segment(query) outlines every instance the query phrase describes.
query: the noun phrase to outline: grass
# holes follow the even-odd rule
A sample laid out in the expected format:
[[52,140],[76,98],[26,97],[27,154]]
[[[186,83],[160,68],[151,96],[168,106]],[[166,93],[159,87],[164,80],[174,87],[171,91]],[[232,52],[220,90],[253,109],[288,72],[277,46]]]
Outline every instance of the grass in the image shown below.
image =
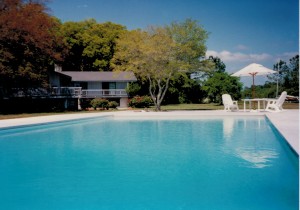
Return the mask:
[[284,109],[299,109],[299,103],[284,103],[283,108]]
[[224,106],[222,105],[216,104],[210,103],[212,104],[183,104],[165,105],[160,108],[163,110],[169,111],[174,110],[220,110],[224,109]]
[[[162,111],[187,110],[220,110],[224,109],[224,105],[214,104],[175,104],[173,105],[165,105],[161,107]],[[99,111],[68,111],[64,112],[59,112],[39,113],[32,113],[12,114],[0,114],[0,120],[7,119],[24,118],[28,117],[45,116],[61,114],[72,114],[76,113],[77,114],[82,113],[82,114],[86,113],[99,112]],[[299,103],[285,103],[283,107],[285,109],[299,109]],[[239,104],[239,108],[243,110],[243,104],[241,101]],[[152,107],[148,110],[154,110],[154,107]],[[101,111],[101,112],[105,112],[103,111]]]
[[[161,107],[163,111],[180,110],[223,110],[224,108],[224,106],[219,104],[215,104],[211,103],[212,104],[179,104],[169,105],[165,105]],[[286,109],[299,109],[299,103],[284,103],[283,108]],[[238,105],[241,110],[244,109],[244,104],[243,102],[239,102]],[[247,106],[248,108],[248,103]],[[154,108],[153,109],[154,111]]]

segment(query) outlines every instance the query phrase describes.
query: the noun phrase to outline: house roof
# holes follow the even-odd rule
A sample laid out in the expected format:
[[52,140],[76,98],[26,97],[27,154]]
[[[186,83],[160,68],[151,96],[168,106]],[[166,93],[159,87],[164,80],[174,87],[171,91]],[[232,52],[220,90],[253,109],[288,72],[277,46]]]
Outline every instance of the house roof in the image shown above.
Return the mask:
[[58,73],[69,76],[72,78],[72,81],[83,82],[87,82],[92,81],[97,82],[95,81],[106,82],[116,82],[116,81],[120,82],[124,82],[137,81],[136,77],[135,76],[132,72],[86,72],[80,71],[82,72],[68,71],[62,71]]

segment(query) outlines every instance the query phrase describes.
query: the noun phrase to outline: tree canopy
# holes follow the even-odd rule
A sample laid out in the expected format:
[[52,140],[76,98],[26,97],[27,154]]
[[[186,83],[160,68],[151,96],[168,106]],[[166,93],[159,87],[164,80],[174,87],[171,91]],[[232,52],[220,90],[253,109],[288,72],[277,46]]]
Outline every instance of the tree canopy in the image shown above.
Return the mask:
[[207,48],[206,47],[206,41],[208,37],[208,32],[204,30],[204,28],[196,21],[191,19],[187,19],[182,22],[174,22],[169,25],[165,27],[175,43],[176,43],[176,59],[179,64],[176,68],[181,68],[178,70],[189,72],[199,71],[201,67],[203,68],[206,64],[206,62],[200,62],[204,59]]
[[52,61],[60,59],[60,54],[58,48],[60,44],[60,38],[57,33],[59,24],[57,20],[46,13],[46,9],[44,5],[34,1],[10,0],[2,0],[0,3],[0,83],[4,89],[8,90],[8,87],[24,87],[41,86],[47,84],[47,73]]
[[110,62],[114,54],[116,44],[116,40],[119,36],[119,35],[125,31],[125,27],[121,25],[108,22],[102,23],[98,23],[93,19],[83,21],[79,22],[66,22],[62,24],[61,29],[61,33],[64,38],[64,43],[67,50],[64,54],[64,61],[62,64],[63,70],[80,71],[111,71]]
[[[286,62],[281,60],[274,64],[273,69],[279,73],[277,73],[272,75],[268,75],[268,80],[265,85],[261,86],[263,87],[261,91],[260,92],[261,95],[265,95],[267,94],[272,97],[277,97],[281,92],[286,91],[289,95],[298,96],[299,96],[299,55],[295,55],[295,56],[290,59],[289,58],[289,63]],[[277,89],[277,83],[278,85],[278,92]]]
[[113,59],[113,65],[115,70],[132,71],[140,78],[144,80],[148,80],[149,88],[149,92],[154,102],[157,111],[159,111],[162,102],[168,89],[170,80],[177,74],[186,74],[186,72],[194,71],[199,69],[201,65],[201,60],[205,55],[206,50],[205,43],[207,36],[207,32],[195,21],[189,19],[182,23],[173,23],[169,26],[163,27],[150,27],[147,31],[136,30],[125,33],[121,36],[117,43],[117,50]]
[[148,80],[149,84],[149,92],[156,106],[156,110],[160,110],[160,105],[168,87],[169,81],[174,74],[172,66],[176,62],[174,53],[175,49],[175,44],[164,28],[152,28],[149,32],[138,30],[131,31],[125,34],[119,39],[116,52],[113,61],[115,69],[123,71],[133,71],[136,75],[143,80]]
[[241,96],[242,83],[239,80],[239,78],[230,76],[227,72],[216,72],[206,81],[205,81],[203,86],[202,89],[206,92],[209,99],[213,102],[221,103],[221,98],[222,94],[228,93],[229,94],[235,99],[239,99]]
[[287,91],[289,95],[299,96],[299,55],[297,55],[290,59],[289,58],[288,70],[285,74],[283,78],[283,82],[281,84],[281,88],[284,92],[285,89]]

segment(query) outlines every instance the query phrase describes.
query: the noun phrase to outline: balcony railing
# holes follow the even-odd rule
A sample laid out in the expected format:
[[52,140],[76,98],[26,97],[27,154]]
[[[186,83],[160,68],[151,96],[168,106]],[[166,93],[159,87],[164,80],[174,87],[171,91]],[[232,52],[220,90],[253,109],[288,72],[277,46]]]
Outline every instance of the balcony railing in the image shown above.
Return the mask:
[[73,97],[77,97],[81,96],[82,88],[80,87],[53,87],[50,92],[51,96],[55,97],[55,96],[59,97],[66,96]]
[[112,97],[127,97],[128,95],[125,89],[83,89],[80,87],[54,87],[56,88],[52,88],[51,95],[55,97],[55,96],[60,97],[64,96],[86,98],[96,98],[105,97],[103,98]]
[[126,89],[102,89],[98,90],[94,89],[90,89],[88,90],[82,90],[82,92],[81,97],[84,98],[108,97],[121,97],[128,96],[125,90]]

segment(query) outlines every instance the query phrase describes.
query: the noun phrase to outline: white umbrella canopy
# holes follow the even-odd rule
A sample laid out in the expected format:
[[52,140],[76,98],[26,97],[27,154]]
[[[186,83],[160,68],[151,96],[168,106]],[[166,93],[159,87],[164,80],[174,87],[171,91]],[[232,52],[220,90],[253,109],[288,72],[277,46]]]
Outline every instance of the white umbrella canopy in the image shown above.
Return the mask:
[[252,89],[252,98],[255,98],[255,86],[254,77],[257,76],[262,75],[266,75],[270,74],[277,73],[277,72],[268,68],[267,68],[260,64],[253,63],[245,67],[230,76],[238,76],[236,77],[243,76],[252,76],[252,82],[253,80]]
[[264,66],[260,64],[253,63],[245,67],[237,72],[231,75],[234,76],[249,76],[264,75],[276,73],[276,71],[270,69],[265,67]]

